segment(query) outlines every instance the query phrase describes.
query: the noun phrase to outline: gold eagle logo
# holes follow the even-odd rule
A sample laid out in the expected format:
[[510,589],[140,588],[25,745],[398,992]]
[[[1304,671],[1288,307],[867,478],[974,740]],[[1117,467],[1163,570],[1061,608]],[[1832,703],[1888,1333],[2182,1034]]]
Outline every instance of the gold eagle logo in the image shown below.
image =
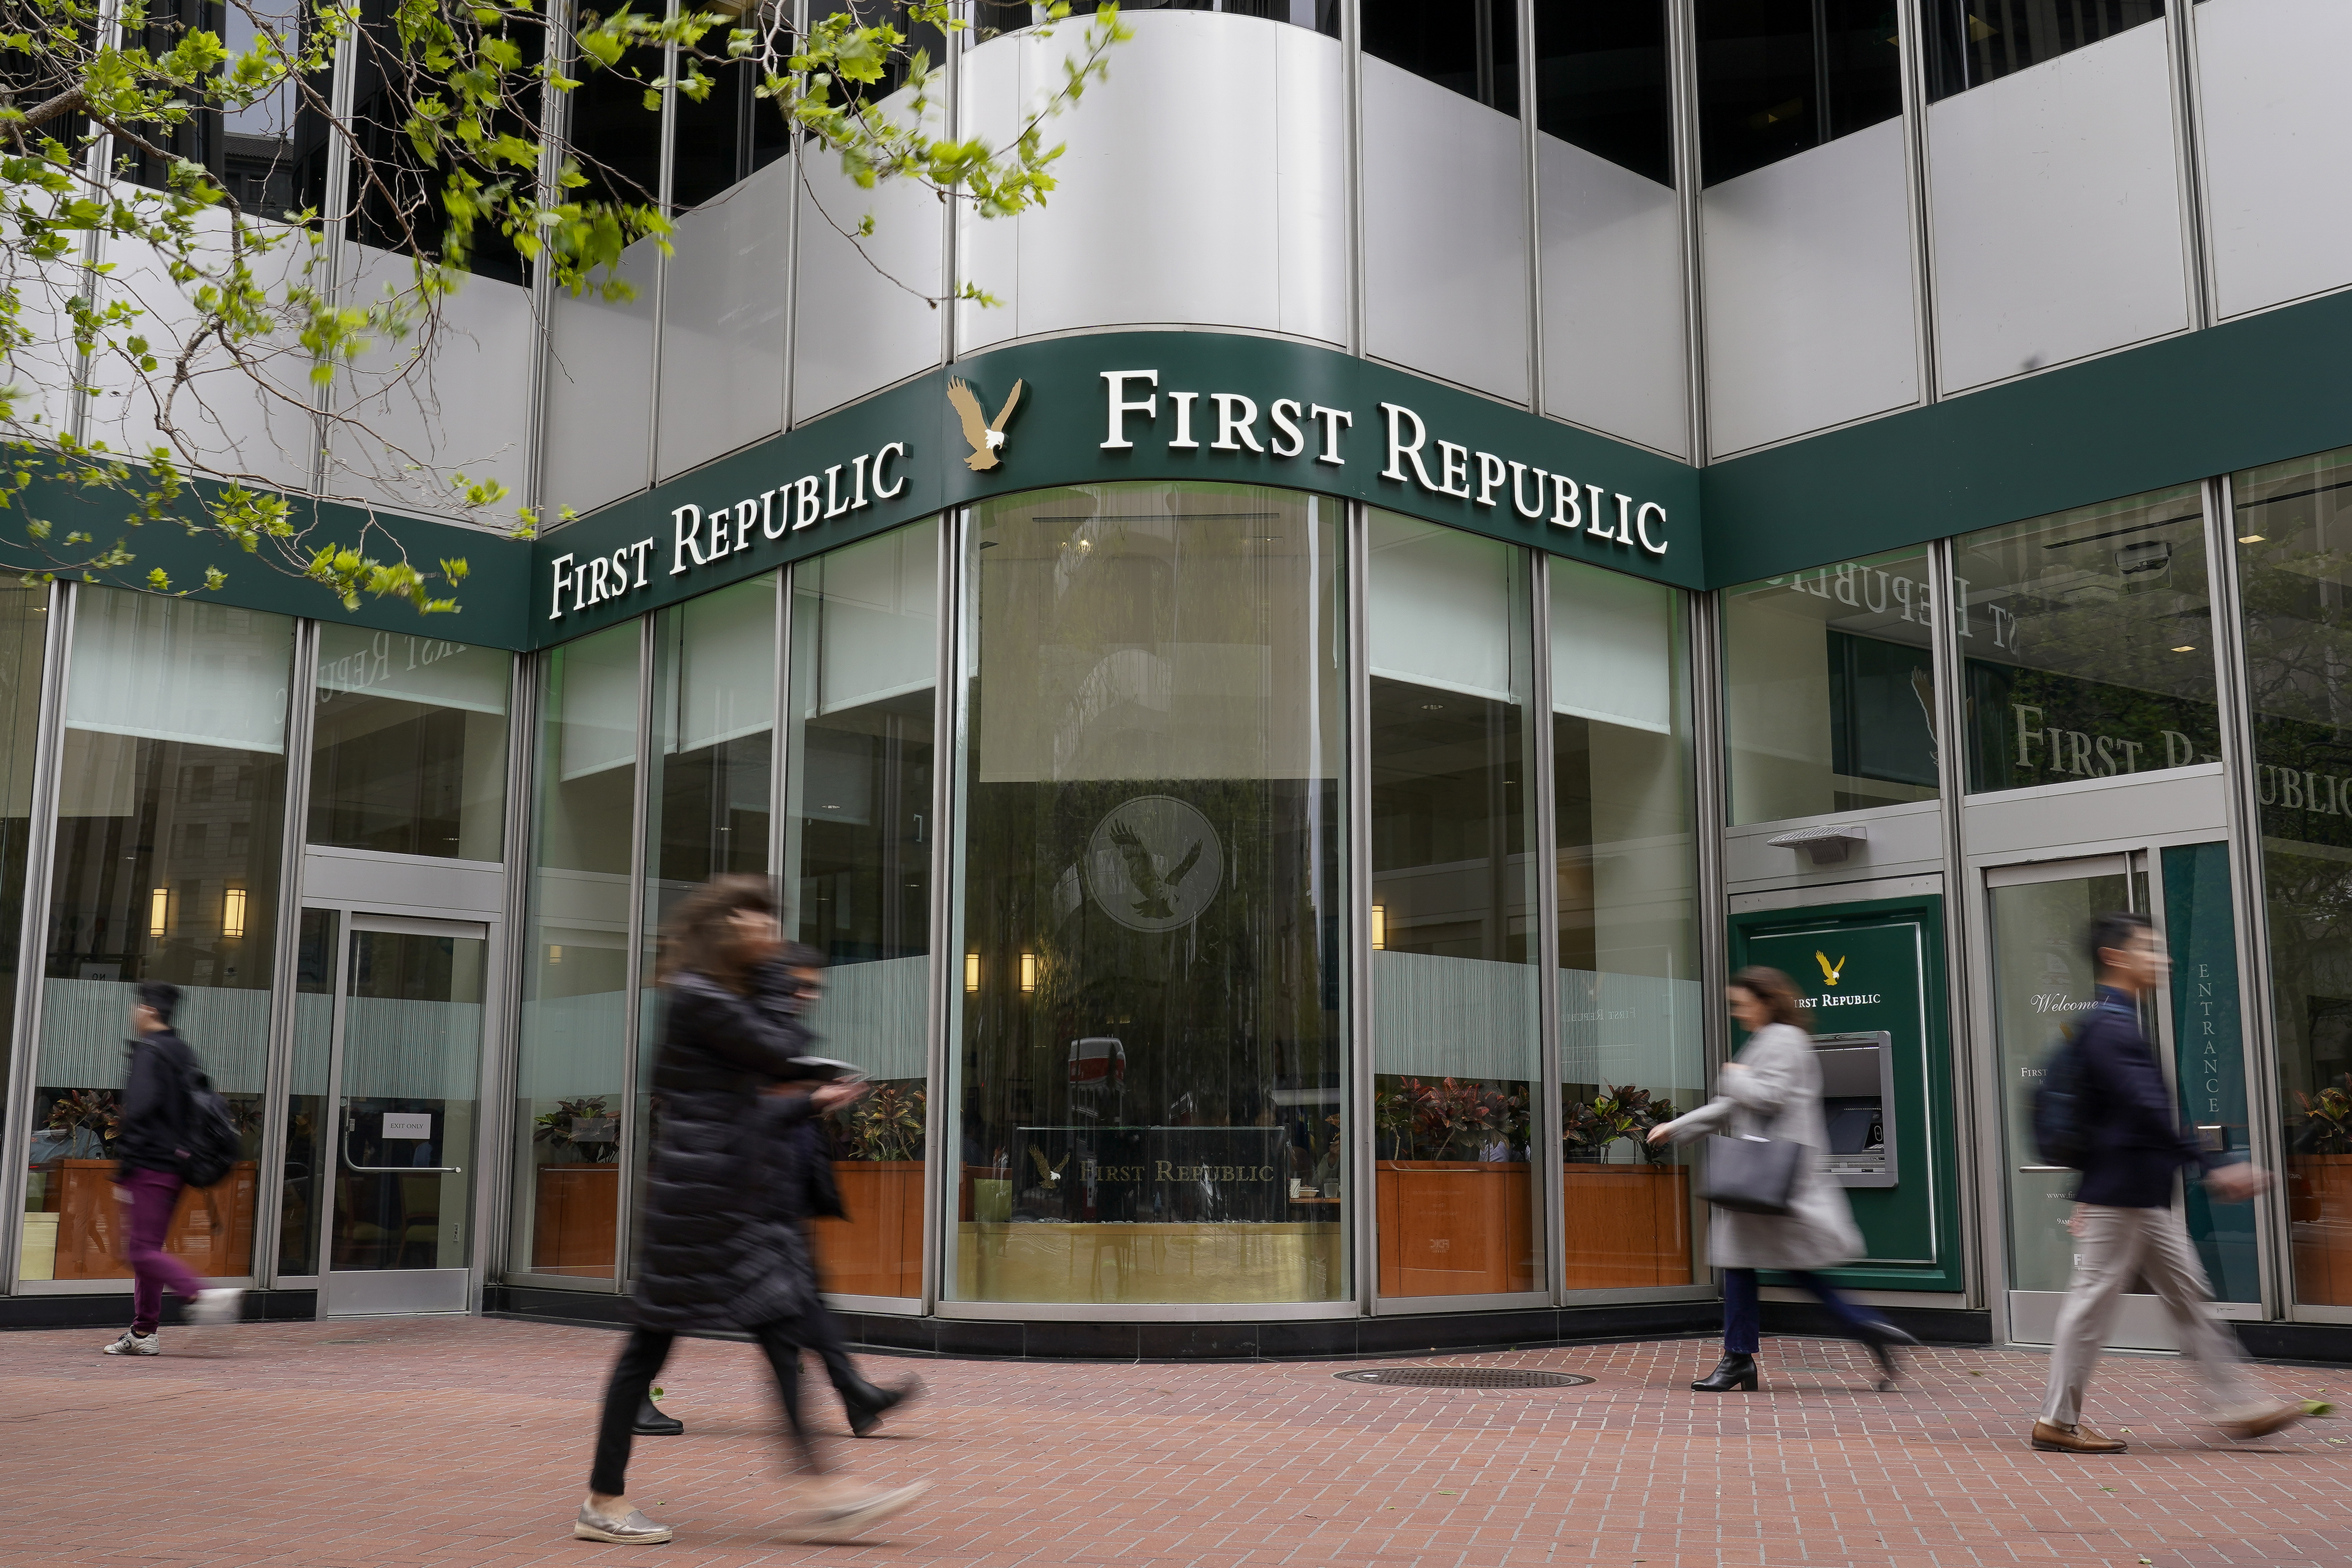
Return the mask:
[[992,422],[984,422],[982,407],[969,384],[960,378],[950,378],[947,385],[948,398],[959,416],[964,437],[971,450],[964,461],[972,471],[982,471],[997,467],[1001,460],[997,454],[1005,444],[1004,427],[1020,399],[1025,384],[1018,380]]
[[1843,955],[1832,964],[1823,952],[1817,950],[1815,956],[1823,974],[1827,985],[1834,987],[1839,984],[1842,972],[1847,962],[1847,957]]

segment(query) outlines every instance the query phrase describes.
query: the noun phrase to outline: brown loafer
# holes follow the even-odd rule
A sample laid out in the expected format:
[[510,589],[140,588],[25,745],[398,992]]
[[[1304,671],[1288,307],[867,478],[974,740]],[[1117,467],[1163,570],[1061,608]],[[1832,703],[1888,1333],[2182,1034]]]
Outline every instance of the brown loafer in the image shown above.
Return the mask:
[[2307,1413],[2300,1403],[2282,1403],[2257,1410],[2252,1414],[2227,1419],[2217,1419],[2216,1425],[2224,1435],[2234,1440],[2247,1440],[2270,1435],[2304,1418]]
[[2071,1426],[2038,1419],[2032,1432],[2031,1447],[2036,1450],[2088,1454],[2120,1454],[2127,1451],[2128,1445],[2121,1440],[2108,1437],[2084,1424]]

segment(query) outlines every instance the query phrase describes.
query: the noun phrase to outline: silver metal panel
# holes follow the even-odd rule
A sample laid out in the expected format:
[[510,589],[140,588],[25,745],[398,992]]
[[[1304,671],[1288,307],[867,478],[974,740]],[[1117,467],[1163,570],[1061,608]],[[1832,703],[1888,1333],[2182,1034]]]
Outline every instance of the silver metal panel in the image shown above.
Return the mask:
[[607,300],[592,291],[576,297],[559,290],[551,300],[549,357],[545,376],[546,434],[541,489],[550,513],[565,505],[583,511],[641,490],[649,483],[656,249],[648,238],[625,250],[618,273],[637,290],[630,301]]
[[1369,56],[1361,61],[1363,186],[1367,353],[1398,364],[1516,401],[1528,398],[1526,210],[1519,121]]
[[2202,113],[2204,184],[2219,313],[2227,317],[2352,283],[2352,205],[2340,198],[2352,185],[2352,107],[2342,89],[2345,61],[2352,59],[2352,8],[2336,0],[2205,0],[2196,14],[2197,77]]
[[304,851],[302,895],[307,901],[326,905],[356,906],[393,912],[417,910],[479,912],[488,918],[502,914],[506,876],[500,865],[316,847]]
[[[1288,332],[1339,343],[1345,335],[1345,189],[1339,131],[1342,62],[1338,41],[1295,26],[1244,16],[1169,11],[1129,16],[1138,39],[1120,50],[1109,79],[1087,92],[1084,132],[1069,134],[1050,203],[1008,220],[963,216],[959,237],[965,275],[1005,303],[959,305],[958,341],[964,353],[1021,336],[1126,324],[1199,324]],[[965,131],[1000,144],[1011,139],[1019,113],[1049,91],[1085,31],[1074,22],[1043,41],[1031,33],[993,40],[965,55],[961,97]]]
[[2227,805],[2220,764],[2201,764],[2161,773],[2073,782],[2034,789],[1969,797],[1965,806],[1965,839],[1970,858],[1980,861],[2029,853],[2050,846],[2105,847],[2124,833],[2136,844],[2171,835],[2205,833],[2219,837],[2227,831]]
[[1687,455],[1688,419],[1680,200],[1675,191],[1549,135],[1538,135],[1543,412],[1677,456]]
[[[1740,826],[1725,830],[1725,877],[1728,889],[1743,894],[1770,888],[1848,883],[1878,877],[1938,875],[1943,868],[1943,839],[1940,804],[1927,801],[1821,816]],[[1868,837],[1852,846],[1846,860],[1816,867],[1802,849],[1772,847],[1768,840],[1801,826],[1862,824]]]
[[679,217],[663,290],[657,464],[665,479],[782,429],[784,420],[782,361],[786,349],[786,275],[793,187],[792,162],[780,159],[710,203]]
[[[491,279],[469,277],[457,292],[440,300],[441,321],[422,360],[415,358],[416,340],[381,342],[357,363],[347,384],[336,392],[338,406],[360,426],[331,427],[328,493],[428,515],[466,517],[448,478],[459,471],[471,481],[496,479],[514,493],[477,521],[510,521],[528,478],[531,367],[537,335],[530,289]],[[355,277],[343,289],[346,300],[373,298],[384,286],[406,284],[410,258],[354,245],[349,258]],[[410,471],[416,463],[429,466],[425,473]]]
[[337,1317],[435,1312],[462,1312],[467,1310],[468,1268],[332,1271],[325,1276],[323,1316]]
[[1728,912],[1733,914],[1890,899],[1940,895],[1946,886],[1940,874],[1812,885],[1735,894],[1727,900]]
[[1904,129],[1891,120],[1711,187],[1701,197],[1709,454],[1721,457],[1912,404],[1920,396]]
[[[862,192],[830,158],[810,160],[797,215],[793,420],[803,421],[924,371],[940,361],[942,334],[939,314],[922,296],[944,294],[944,206],[927,188],[912,181],[893,182]],[[885,113],[906,116],[908,95],[903,91],[881,101]],[[870,213],[876,225],[872,236],[855,243],[847,235]]]
[[1930,105],[1927,131],[1930,227],[1941,388],[1956,392],[2185,329],[2189,322],[2165,23],[2156,21]]

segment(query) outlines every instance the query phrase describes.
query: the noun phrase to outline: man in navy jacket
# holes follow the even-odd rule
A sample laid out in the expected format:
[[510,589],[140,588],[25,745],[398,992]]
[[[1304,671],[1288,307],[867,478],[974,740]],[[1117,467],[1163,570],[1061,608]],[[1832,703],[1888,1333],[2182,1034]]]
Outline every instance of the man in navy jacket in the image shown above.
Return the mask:
[[2184,1166],[2200,1166],[2208,1190],[2221,1202],[2245,1201],[2268,1187],[2269,1178],[2251,1165],[2204,1149],[2197,1135],[2184,1129],[2153,1048],[2137,1022],[2137,1000],[2158,988],[2169,962],[2146,915],[2115,912],[2095,919],[2084,941],[2096,972],[2097,1001],[2074,1035],[2078,1100],[2088,1125],[2072,1228],[2077,1239],[2074,1276],[2056,1325],[2047,1397],[2030,1440],[2035,1449],[2073,1453],[2121,1454],[2128,1446],[2080,1422],[2081,1403],[2122,1295],[2136,1278],[2145,1278],[2168,1310],[2182,1350],[2197,1361],[2213,1420],[2231,1438],[2251,1438],[2275,1431],[2303,1416],[2302,1405],[2277,1401],[2247,1374],[2234,1334],[2211,1316],[2210,1286],[2174,1199],[2176,1175]]

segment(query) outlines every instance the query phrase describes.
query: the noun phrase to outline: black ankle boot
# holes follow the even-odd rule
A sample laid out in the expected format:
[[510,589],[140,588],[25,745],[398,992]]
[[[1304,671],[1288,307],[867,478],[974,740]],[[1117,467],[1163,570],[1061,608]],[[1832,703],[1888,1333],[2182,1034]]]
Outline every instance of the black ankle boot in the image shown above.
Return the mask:
[[1727,1352],[1714,1371],[1706,1377],[1694,1382],[1690,1386],[1694,1391],[1715,1393],[1738,1391],[1756,1392],[1759,1383],[1759,1373],[1753,1356],[1746,1353]]
[[909,1378],[893,1387],[885,1387],[863,1381],[838,1388],[853,1436],[863,1438],[877,1429],[885,1413],[919,1394],[922,1387],[919,1379]]
[[665,1414],[648,1397],[643,1400],[632,1429],[637,1436],[680,1436],[685,1430],[682,1421]]
[[1893,1390],[1901,1373],[1901,1368],[1894,1352],[1896,1346],[1916,1346],[1919,1342],[1915,1337],[1890,1323],[1876,1321],[1868,1325],[1868,1331],[1863,1337],[1863,1342],[1870,1350],[1881,1373],[1879,1391],[1885,1392]]

